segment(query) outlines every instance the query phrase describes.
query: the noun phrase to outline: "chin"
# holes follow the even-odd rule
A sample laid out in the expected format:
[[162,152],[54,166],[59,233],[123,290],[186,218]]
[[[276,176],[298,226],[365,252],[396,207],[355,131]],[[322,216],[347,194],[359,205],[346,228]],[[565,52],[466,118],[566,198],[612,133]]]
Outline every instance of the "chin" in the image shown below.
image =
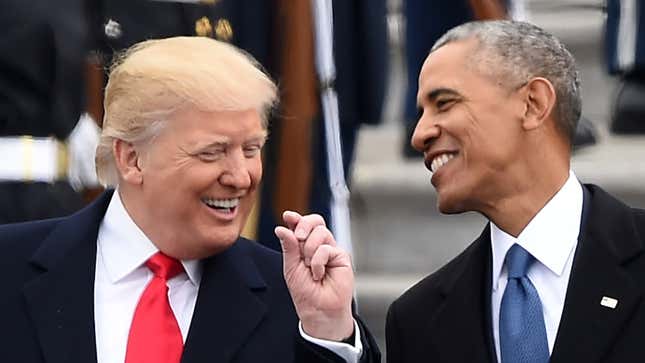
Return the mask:
[[449,198],[442,197],[439,193],[437,204],[437,209],[443,214],[448,214],[446,215],[455,214],[459,214],[467,211],[462,208],[461,204]]
[[202,233],[200,237],[200,241],[197,247],[201,252],[200,254],[206,257],[220,253],[232,246],[237,241],[239,234],[232,230],[223,230],[220,226],[220,229],[212,229],[206,233]]
[[459,214],[465,212],[463,211],[455,208],[449,207],[445,207],[440,205],[439,204],[438,209],[442,214],[448,215]]
[[236,242],[240,235],[239,233],[235,233],[231,232],[232,233],[220,233],[211,237],[209,245],[217,248],[226,249],[232,245]]

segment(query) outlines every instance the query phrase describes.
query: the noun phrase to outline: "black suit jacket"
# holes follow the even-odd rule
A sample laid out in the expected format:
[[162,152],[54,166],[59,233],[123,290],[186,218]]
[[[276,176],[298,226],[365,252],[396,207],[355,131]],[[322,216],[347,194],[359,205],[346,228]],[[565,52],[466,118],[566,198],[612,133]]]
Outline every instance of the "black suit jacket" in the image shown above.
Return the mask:
[[[560,324],[550,362],[555,363],[586,362],[645,362],[645,307],[642,297],[645,286],[645,257],[643,244],[645,237],[645,211],[631,208],[618,201],[596,186],[585,184],[582,224]],[[490,297],[491,293],[491,264],[490,231],[488,225],[477,240],[451,262],[413,287],[393,303],[389,309],[386,329],[388,362],[496,362],[492,334]],[[604,307],[600,303],[604,295],[619,300],[615,309]]]
[[54,137],[65,141],[77,123],[84,106],[84,64],[87,52],[87,27],[85,16],[84,0],[62,0],[58,1],[36,0],[27,2],[20,0],[1,0],[0,8],[0,136],[11,136],[30,135],[36,137]]
[[[46,363],[82,363],[97,362],[94,319],[94,286],[97,233],[112,192],[106,192],[93,204],[70,217],[20,224],[0,226],[0,274],[4,280],[0,303],[0,357],[3,362]],[[214,362],[341,362],[338,357],[323,349],[315,347],[301,339],[297,329],[298,319],[282,276],[281,255],[249,240],[240,238],[234,245],[224,252],[206,259],[197,300],[182,358],[182,363]],[[364,362],[378,358],[376,345],[366,341],[367,349]]]

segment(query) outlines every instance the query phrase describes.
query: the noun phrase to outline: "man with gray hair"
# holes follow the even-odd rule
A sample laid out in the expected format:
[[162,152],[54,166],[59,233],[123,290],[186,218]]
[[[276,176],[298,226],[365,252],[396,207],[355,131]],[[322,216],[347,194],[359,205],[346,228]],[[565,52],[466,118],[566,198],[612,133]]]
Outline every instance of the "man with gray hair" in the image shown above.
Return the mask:
[[414,148],[424,153],[426,167],[432,172],[431,181],[437,192],[439,211],[449,214],[477,211],[490,219],[480,236],[456,258],[400,296],[389,308],[386,330],[388,362],[500,362],[505,363],[632,362],[645,360],[645,304],[641,303],[645,285],[645,211],[629,208],[596,186],[579,182],[570,166],[572,138],[581,109],[578,73],[572,56],[558,39],[532,24],[511,21],[471,22],[452,29],[436,42],[421,70],[417,98],[420,117],[411,141]]

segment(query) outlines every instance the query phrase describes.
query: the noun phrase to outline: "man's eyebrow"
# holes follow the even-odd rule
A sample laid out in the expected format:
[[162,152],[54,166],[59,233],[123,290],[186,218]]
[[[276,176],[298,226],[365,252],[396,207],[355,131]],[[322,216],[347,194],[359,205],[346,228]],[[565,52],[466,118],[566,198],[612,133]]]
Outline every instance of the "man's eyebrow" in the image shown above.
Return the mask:
[[[461,97],[460,93],[454,89],[441,87],[443,88],[437,88],[432,90],[423,96],[430,101],[434,101],[440,96],[447,95]],[[417,102],[417,107],[420,108],[421,102]]]
[[195,145],[196,149],[203,150],[203,149],[218,148],[224,148],[228,147],[230,143],[229,140],[223,139],[219,140],[218,140],[210,142],[198,144]]
[[453,89],[447,88],[436,88],[438,89],[434,89],[427,94],[427,98],[431,100],[434,100],[440,96],[445,95],[460,96],[459,92]]

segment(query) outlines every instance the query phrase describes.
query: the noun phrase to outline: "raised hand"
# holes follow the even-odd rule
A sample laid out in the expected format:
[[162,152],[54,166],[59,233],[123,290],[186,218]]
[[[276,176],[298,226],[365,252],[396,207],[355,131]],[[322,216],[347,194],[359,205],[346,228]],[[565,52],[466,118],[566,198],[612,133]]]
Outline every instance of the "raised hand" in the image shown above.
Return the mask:
[[296,309],[304,330],[310,336],[322,339],[340,341],[352,335],[354,327],[351,305],[354,283],[354,275],[349,254],[336,246],[336,242],[321,216],[315,214],[303,216],[295,212],[285,211],[282,216],[287,227],[277,226],[274,232],[281,242],[284,262],[284,276]]

